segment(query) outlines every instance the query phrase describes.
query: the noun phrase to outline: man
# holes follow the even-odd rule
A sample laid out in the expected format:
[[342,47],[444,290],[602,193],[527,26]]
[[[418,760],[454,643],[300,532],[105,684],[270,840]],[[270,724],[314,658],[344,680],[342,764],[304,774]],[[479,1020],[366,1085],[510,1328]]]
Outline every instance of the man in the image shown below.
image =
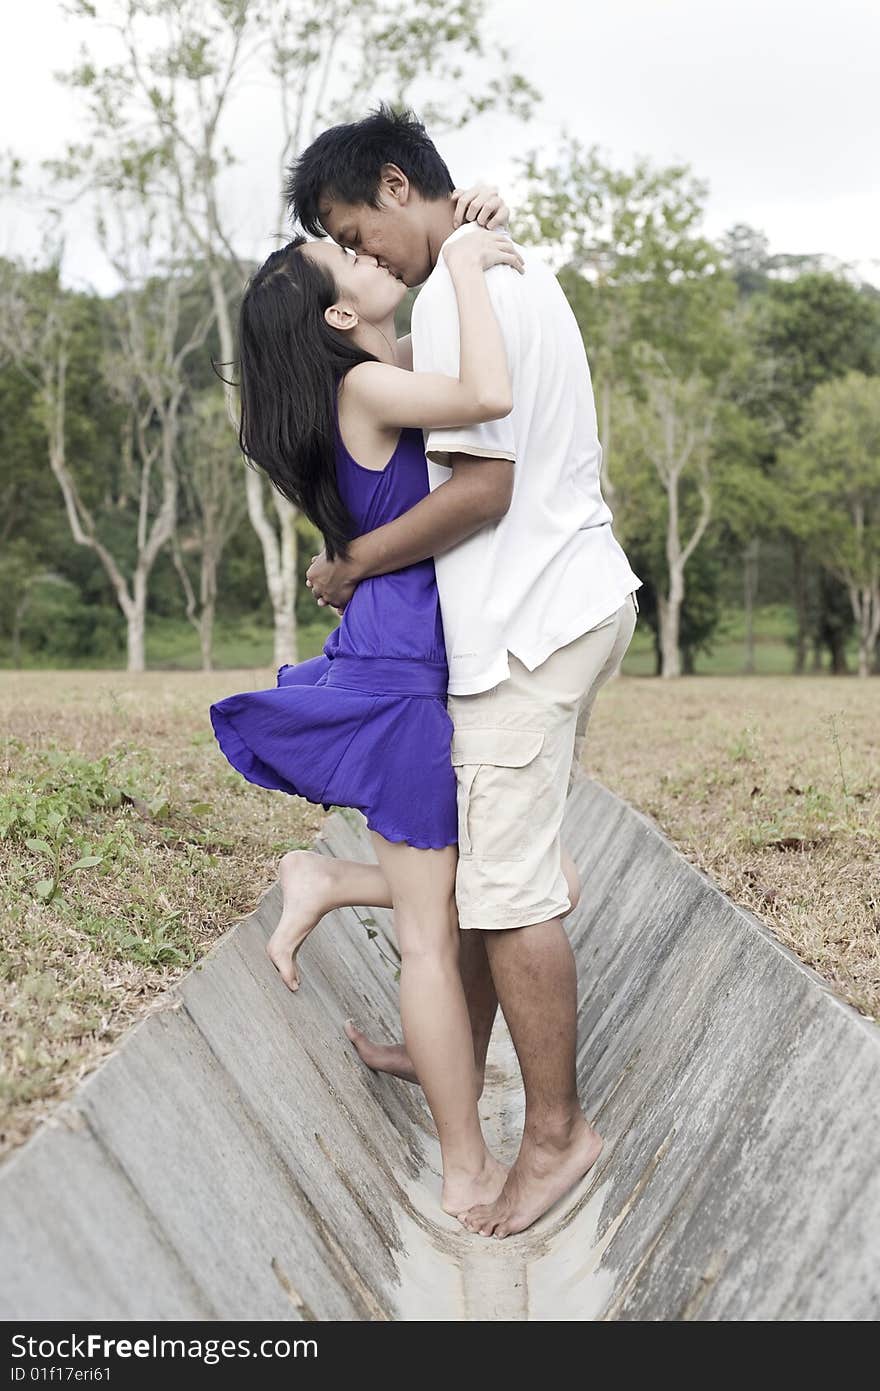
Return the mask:
[[[589,370],[578,328],[555,276],[527,251],[525,275],[494,267],[486,278],[508,351],[514,403],[511,415],[490,424],[429,431],[426,438],[432,493],[403,517],[353,542],[349,561],[330,564],[321,556],[308,571],[313,590],[322,601],[344,606],[359,581],[434,556],[448,654],[452,755],[459,786],[459,859],[456,892],[462,934],[462,974],[469,1006],[477,1065],[482,1066],[499,1000],[511,1033],[525,1082],[526,1112],[521,1148],[497,1202],[471,1209],[464,1222],[474,1232],[501,1237],[527,1228],[582,1177],[597,1159],[603,1143],[580,1109],[576,1072],[577,969],[561,919],[571,909],[577,888],[566,879],[560,833],[575,745],[598,687],[617,669],[634,631],[638,580],[614,536],[599,485],[600,450]],[[424,284],[412,314],[413,368],[458,376],[459,319],[451,279],[439,251],[448,237],[468,235],[468,225],[456,229],[450,174],[419,122],[382,106],[363,121],[327,130],[304,152],[291,171],[287,192],[291,211],[307,231],[371,256],[410,285]],[[381,1051],[355,1035],[362,1058],[381,1067]],[[399,1050],[388,1049],[387,1069],[406,1074]]]

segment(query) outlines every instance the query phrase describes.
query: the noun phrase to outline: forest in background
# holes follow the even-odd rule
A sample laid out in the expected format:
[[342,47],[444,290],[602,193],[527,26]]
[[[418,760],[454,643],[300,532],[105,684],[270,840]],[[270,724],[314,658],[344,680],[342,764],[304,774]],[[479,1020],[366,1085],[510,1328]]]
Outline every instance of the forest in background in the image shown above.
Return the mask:
[[[43,174],[59,197],[47,209],[46,238],[32,259],[0,262],[0,664],[9,667],[267,666],[308,656],[319,648],[329,622],[303,585],[304,571],[321,542],[313,527],[243,462],[236,444],[234,391],[215,372],[231,375],[237,302],[253,264],[237,255],[218,192],[234,161],[223,134],[237,86],[256,63],[278,89],[278,172],[325,123],[363,112],[380,98],[415,104],[443,151],[443,132],[501,103],[525,117],[541,96],[484,37],[486,4],[442,5],[435,0],[266,7],[252,0],[76,0],[82,25],[115,23],[119,61],[99,63],[85,56],[66,78],[81,98],[91,139],[62,151]],[[740,224],[715,243],[702,233],[708,189],[687,166],[658,167],[645,158],[621,169],[571,134],[552,155],[524,155],[512,204],[512,232],[550,257],[580,326],[592,371],[603,451],[603,486],[619,537],[641,579],[643,667],[668,677],[711,668],[712,654],[735,638],[737,671],[759,670],[761,642],[776,644],[776,670],[880,673],[880,293],[828,257],[771,255],[760,231]],[[109,297],[73,290],[65,282],[63,192],[92,200],[96,233],[122,288]],[[28,197],[28,174],[10,161],[6,197]],[[482,78],[476,96],[466,74],[476,61]]]

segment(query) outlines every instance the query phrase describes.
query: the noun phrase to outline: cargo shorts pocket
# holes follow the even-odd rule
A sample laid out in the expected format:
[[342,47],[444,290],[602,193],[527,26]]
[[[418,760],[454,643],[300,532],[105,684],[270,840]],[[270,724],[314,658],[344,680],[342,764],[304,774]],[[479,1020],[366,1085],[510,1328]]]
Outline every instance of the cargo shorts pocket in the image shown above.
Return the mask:
[[475,727],[454,730],[452,738],[452,760],[457,779],[459,855],[502,860],[523,859],[529,846],[534,817],[540,814],[540,785],[543,774],[538,760],[544,744],[544,731],[540,729],[497,727]]

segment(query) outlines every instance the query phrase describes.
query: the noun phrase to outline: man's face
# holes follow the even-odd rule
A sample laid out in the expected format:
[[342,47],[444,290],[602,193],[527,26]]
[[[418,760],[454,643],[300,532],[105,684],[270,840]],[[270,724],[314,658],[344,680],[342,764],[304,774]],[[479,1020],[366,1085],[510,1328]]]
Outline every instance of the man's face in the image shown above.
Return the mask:
[[423,224],[423,201],[410,195],[404,203],[380,187],[378,209],[365,204],[350,204],[328,198],[320,207],[321,224],[336,243],[361,255],[375,257],[379,263],[409,286],[421,285],[430,274],[432,269],[427,231]]

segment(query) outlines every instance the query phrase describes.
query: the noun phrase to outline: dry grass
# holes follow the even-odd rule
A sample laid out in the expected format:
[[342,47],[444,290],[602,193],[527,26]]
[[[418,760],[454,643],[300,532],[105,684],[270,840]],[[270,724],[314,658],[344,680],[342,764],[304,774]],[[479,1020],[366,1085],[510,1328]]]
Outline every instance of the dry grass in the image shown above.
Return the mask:
[[597,699],[583,759],[587,770],[654,819],[674,843],[736,901],[750,909],[808,964],[830,981],[840,995],[869,1017],[880,1018],[880,681],[839,678],[750,678],[696,677],[671,682],[625,677],[607,686]]
[[[275,673],[264,669],[212,674],[152,672],[137,678],[118,672],[0,673],[0,910],[3,926],[0,948],[1,1146],[11,1148],[106,1055],[135,1020],[163,1004],[163,992],[239,918],[251,910],[275,878],[277,859],[288,848],[310,842],[322,819],[320,808],[251,786],[228,766],[217,748],[207,714],[210,702],[229,692],[271,685]],[[653,817],[690,859],[709,873],[735,900],[749,907],[858,1008],[875,1017],[880,1011],[880,683],[822,678],[692,678],[670,683],[625,676],[602,691],[585,748],[587,769]],[[35,837],[57,849],[62,891],[45,903],[36,888],[46,874],[47,855],[24,844]],[[100,864],[71,869],[79,857],[102,855]]]
[[[310,843],[324,813],[299,799],[253,787],[230,767],[218,749],[207,714],[211,701],[231,692],[273,684],[274,670],[179,675],[154,672],[135,678],[119,672],[0,673],[0,1038],[0,1149],[20,1144],[41,1117],[108,1053],[134,1021],[162,1004],[162,993],[239,918],[251,910],[276,877],[277,858],[289,848]],[[51,875],[48,855],[25,846],[25,839],[41,839],[55,848],[62,872],[61,893],[44,903],[36,892],[40,880]],[[102,855],[100,865],[71,870],[78,857]]]

